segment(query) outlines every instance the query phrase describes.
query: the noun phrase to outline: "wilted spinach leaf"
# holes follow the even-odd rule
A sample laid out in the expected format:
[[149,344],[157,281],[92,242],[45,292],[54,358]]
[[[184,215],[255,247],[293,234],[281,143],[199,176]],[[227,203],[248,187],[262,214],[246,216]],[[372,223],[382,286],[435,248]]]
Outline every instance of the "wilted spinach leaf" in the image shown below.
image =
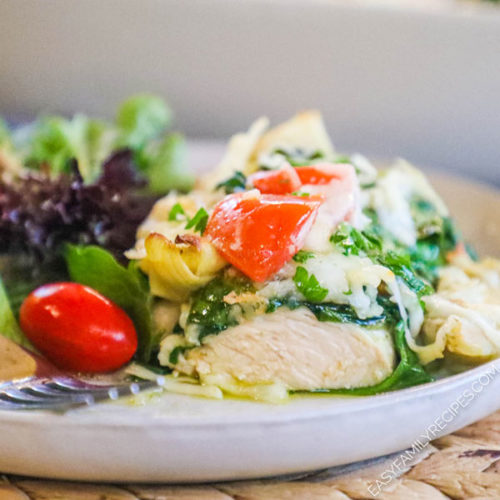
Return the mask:
[[190,324],[199,325],[199,340],[208,335],[218,333],[230,327],[238,324],[233,313],[234,308],[240,306],[228,304],[224,301],[224,297],[233,291],[239,293],[252,289],[250,284],[245,278],[227,278],[220,276],[212,280],[204,287],[193,293],[190,310],[187,321],[188,326]]

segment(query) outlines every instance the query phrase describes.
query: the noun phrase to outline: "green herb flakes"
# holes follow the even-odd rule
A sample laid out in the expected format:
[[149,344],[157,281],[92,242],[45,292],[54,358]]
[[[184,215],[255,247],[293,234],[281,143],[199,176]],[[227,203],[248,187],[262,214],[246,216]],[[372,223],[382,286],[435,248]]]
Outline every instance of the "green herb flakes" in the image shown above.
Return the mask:
[[307,251],[303,250],[299,250],[293,257],[294,262],[303,263],[312,258],[314,258],[314,253],[312,252]]
[[186,220],[187,218],[186,214],[180,203],[176,203],[171,209],[168,216],[168,220],[171,221],[175,221]]
[[241,191],[244,191],[246,187],[246,178],[244,174],[240,171],[236,171],[233,176],[222,182],[217,184],[216,189],[224,189],[226,194],[230,194]]
[[306,269],[302,266],[298,266],[293,279],[297,288],[308,301],[315,302],[320,302],[324,300],[328,294],[328,289],[321,287],[317,279],[313,274],[309,275]]
[[208,213],[203,207],[199,209],[191,220],[189,220],[184,229],[189,229],[194,228],[194,231],[199,232],[202,236],[207,226],[209,217]]

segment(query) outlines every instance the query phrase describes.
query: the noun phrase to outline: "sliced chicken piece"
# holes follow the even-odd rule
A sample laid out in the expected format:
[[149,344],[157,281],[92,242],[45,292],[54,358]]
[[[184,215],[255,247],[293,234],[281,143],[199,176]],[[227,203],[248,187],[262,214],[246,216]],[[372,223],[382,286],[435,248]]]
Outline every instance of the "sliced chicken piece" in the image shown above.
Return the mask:
[[380,382],[393,372],[395,360],[395,354],[390,334],[382,328],[368,329],[352,324],[320,322],[306,307],[291,311],[283,308],[271,314],[261,315],[252,320],[206,338],[203,346],[193,349],[186,354],[186,371],[194,369],[202,381],[213,380],[215,376],[222,380],[246,384],[264,384],[277,383],[289,389],[348,388],[367,386]]

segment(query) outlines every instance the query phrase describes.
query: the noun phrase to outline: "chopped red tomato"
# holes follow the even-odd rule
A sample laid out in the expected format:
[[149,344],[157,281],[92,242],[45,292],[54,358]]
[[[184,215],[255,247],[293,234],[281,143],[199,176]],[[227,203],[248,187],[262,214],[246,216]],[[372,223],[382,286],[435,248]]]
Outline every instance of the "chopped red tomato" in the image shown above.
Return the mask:
[[307,166],[303,166],[295,167],[295,170],[299,178],[302,185],[326,185],[335,179],[340,180],[343,176],[343,168],[339,169],[339,165],[327,163],[318,164]]
[[93,372],[106,372],[118,369],[132,358],[137,348],[138,342],[133,322],[121,308],[94,290],[81,284],[68,282],[43,285],[31,293],[24,301],[20,310],[20,323],[24,332],[33,345],[49,359],[56,367],[72,371]]
[[299,190],[303,185],[328,185],[333,181],[338,181],[343,179],[348,171],[353,166],[342,164],[320,163],[314,165],[294,167],[287,166],[278,170],[264,171],[260,171],[251,175],[248,179],[250,183],[263,194],[289,194]]
[[256,191],[246,193],[240,193],[227,196],[217,204],[209,220],[205,233],[224,258],[254,281],[264,281],[281,269],[303,245],[316,217],[322,198],[318,197],[301,197],[286,195],[262,195]]
[[289,194],[298,190],[301,186],[301,182],[294,168],[289,166],[278,170],[264,171],[258,172],[250,176],[248,180],[251,184],[263,194]]

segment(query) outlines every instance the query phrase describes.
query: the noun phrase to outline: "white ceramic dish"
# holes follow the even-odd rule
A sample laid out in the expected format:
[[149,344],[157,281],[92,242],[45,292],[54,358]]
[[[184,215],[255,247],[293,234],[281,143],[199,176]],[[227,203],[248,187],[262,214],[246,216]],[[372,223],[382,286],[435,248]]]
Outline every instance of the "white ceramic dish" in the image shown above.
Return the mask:
[[[434,438],[454,431],[499,409],[500,377],[495,376],[500,367],[499,360],[452,377],[419,387],[372,397],[349,398],[320,396],[293,399],[289,404],[275,405],[235,400],[206,400],[171,394],[163,395],[143,406],[131,406],[125,402],[101,405],[61,415],[41,412],[0,412],[0,472],[68,479],[103,481],[186,482],[249,478],[299,472],[348,463],[394,452],[410,446],[417,439]],[[498,254],[500,233],[497,215],[500,210],[500,196],[497,192],[448,177],[433,178],[469,237],[480,244],[481,252]],[[220,149],[216,144],[208,148],[206,144],[193,150],[192,160],[199,165],[217,160]]]
[[[493,375],[500,367],[498,363],[491,363],[454,377],[423,386],[383,395],[363,398],[311,397],[294,400],[285,405],[271,405],[232,400],[206,400],[176,395],[164,395],[158,402],[139,407],[108,404],[81,411],[73,411],[64,415],[37,412],[29,413],[0,412],[0,468],[2,472],[56,478],[100,481],[189,482],[249,478],[299,472],[348,463],[394,452],[411,446],[416,439],[433,438],[452,432],[499,409],[500,378]],[[453,418],[453,408],[458,412]]]

